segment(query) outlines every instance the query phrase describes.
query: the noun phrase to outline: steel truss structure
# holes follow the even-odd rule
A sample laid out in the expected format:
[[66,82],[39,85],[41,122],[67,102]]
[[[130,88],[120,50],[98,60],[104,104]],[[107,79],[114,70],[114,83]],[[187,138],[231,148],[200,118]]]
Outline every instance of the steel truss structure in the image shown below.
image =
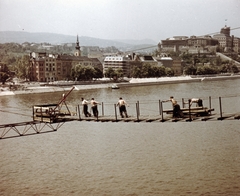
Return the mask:
[[15,137],[31,135],[36,134],[51,132],[56,131],[65,123],[64,121],[55,123],[42,122],[38,121],[31,121],[27,122],[23,122],[10,124],[0,125],[0,139],[11,138]]

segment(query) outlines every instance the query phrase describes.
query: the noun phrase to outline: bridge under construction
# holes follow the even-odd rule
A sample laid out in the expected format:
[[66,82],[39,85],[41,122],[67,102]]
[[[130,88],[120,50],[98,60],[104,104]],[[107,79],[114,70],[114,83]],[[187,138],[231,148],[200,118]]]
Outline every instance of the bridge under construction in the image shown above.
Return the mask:
[[88,117],[81,115],[81,110],[79,105],[77,105],[74,111],[70,110],[65,100],[75,87],[73,87],[67,94],[63,94],[63,96],[57,104],[36,105],[32,107],[32,120],[30,121],[16,123],[4,124],[0,125],[0,139],[15,138],[15,137],[26,136],[37,134],[53,132],[57,131],[65,123],[74,121],[83,122],[81,121],[96,122],[119,122],[148,123],[181,122],[188,122],[211,121],[236,120],[240,120],[240,107],[239,112],[235,113],[225,113],[223,107],[222,101],[222,97],[218,97],[219,107],[219,111],[215,111],[215,110],[211,105],[211,97],[208,98],[209,106],[193,107],[182,98],[182,106],[181,111],[183,115],[181,118],[172,118],[173,109],[164,109],[163,105],[164,101],[158,100],[158,102],[155,102],[158,114],[141,114],[141,105],[138,100],[135,104],[135,114],[130,115],[126,118],[120,118],[117,108],[117,104],[113,104],[114,115],[104,115],[104,103],[101,103],[101,115]]

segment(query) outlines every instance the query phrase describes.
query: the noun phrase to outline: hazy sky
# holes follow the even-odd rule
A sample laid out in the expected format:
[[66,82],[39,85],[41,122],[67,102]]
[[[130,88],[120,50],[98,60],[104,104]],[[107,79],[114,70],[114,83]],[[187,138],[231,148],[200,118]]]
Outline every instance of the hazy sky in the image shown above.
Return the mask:
[[[61,33],[59,34],[86,36],[108,39],[151,39],[157,42],[163,39],[174,36],[179,35],[189,36],[194,35],[198,36],[218,32],[226,24],[232,28],[240,27],[240,0],[0,0],[0,31],[17,31]],[[231,32],[231,34],[240,37],[240,28]]]

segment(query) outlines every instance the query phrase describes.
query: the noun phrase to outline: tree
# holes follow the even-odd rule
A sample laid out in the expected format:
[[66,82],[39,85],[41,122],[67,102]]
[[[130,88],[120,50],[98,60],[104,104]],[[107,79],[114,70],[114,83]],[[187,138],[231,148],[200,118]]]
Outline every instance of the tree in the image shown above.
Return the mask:
[[7,64],[0,63],[0,82],[3,84],[5,84],[6,81],[9,77],[9,70],[7,66],[5,65]]
[[142,73],[142,77],[145,78],[151,77],[151,73],[152,73],[151,69],[151,65],[149,64],[144,64],[142,67],[141,71]]
[[227,73],[229,68],[227,64],[224,64],[220,66],[219,71],[221,73]]
[[161,66],[157,69],[159,70],[158,73],[159,74],[158,77],[165,76],[166,76],[166,70],[164,66]]
[[222,63],[222,61],[220,57],[218,56],[215,61],[215,65],[218,66],[220,66]]
[[218,73],[218,69],[213,67],[207,66],[209,65],[205,65],[203,66],[199,66],[197,69],[196,74],[199,75],[216,74]]
[[105,77],[112,78],[116,77],[117,75],[115,72],[113,68],[109,67],[106,71],[105,73]]
[[[91,66],[83,66],[79,64],[74,66],[73,66],[71,71],[71,75],[70,73],[72,79],[80,81],[81,80],[85,81],[88,80],[92,80],[94,78],[98,78],[100,75],[99,70],[97,70]],[[101,73],[101,70],[100,71]]]
[[174,71],[170,68],[167,67],[165,70],[167,76],[174,76]]
[[197,70],[197,68],[195,66],[191,65],[189,67],[188,65],[185,69],[185,74],[188,75],[195,75]]
[[30,73],[31,75],[30,70],[31,72],[30,68],[30,64],[29,57],[28,55],[23,55],[22,57],[17,59],[16,65],[14,66],[14,70],[17,76],[18,77],[22,79],[29,80],[30,78]]
[[122,78],[124,74],[123,75],[123,70],[124,69],[120,68],[115,71],[117,78]]
[[233,66],[232,64],[232,69],[233,73],[238,73],[239,71],[238,67],[234,64]]
[[103,76],[103,74],[102,70],[101,70],[98,68],[94,68],[95,70],[94,74],[94,78],[102,78]]
[[133,69],[132,73],[132,77],[137,78],[141,78],[142,76],[141,72],[141,68],[137,66],[134,66]]

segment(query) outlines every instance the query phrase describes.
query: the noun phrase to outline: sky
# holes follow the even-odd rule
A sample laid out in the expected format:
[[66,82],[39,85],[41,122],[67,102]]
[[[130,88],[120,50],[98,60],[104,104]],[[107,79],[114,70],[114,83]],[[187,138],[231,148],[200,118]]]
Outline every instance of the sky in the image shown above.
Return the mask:
[[[132,39],[136,40],[151,39],[157,42],[173,36],[199,36],[219,32],[221,28],[226,25],[232,28],[236,28],[240,27],[240,0],[146,0],[0,0],[0,31],[14,31],[37,32],[59,33],[60,34],[85,36],[104,39],[115,39],[119,40]],[[240,38],[240,28],[232,31],[230,34]]]

